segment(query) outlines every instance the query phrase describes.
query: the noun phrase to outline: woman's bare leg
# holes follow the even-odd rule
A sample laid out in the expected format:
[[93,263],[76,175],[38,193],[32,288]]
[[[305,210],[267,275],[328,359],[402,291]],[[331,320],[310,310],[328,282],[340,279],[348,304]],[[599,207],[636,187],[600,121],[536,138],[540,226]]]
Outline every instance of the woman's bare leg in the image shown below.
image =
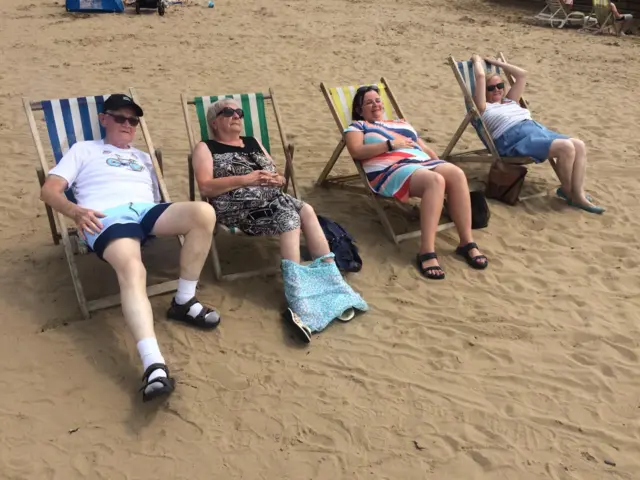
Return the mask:
[[309,250],[313,258],[318,258],[330,253],[330,249],[324,233],[314,210],[309,204],[305,204],[300,213],[302,228]]
[[572,186],[572,194],[571,198],[572,202],[583,205],[593,205],[587,200],[584,188],[584,184],[586,175],[587,157],[586,146],[581,140],[572,138],[570,139],[574,146],[576,152],[573,167],[571,180]]
[[562,190],[568,199],[572,199],[573,190],[572,180],[574,164],[576,153],[575,147],[573,143],[570,139],[556,139],[551,144],[549,151],[549,158],[557,158],[556,167],[557,165],[556,172],[559,180],[560,180]]
[[[448,163],[437,166],[434,171],[440,174],[445,180],[445,191],[447,195],[448,203],[448,212],[452,219],[457,229],[460,241],[459,246],[464,246],[473,241],[472,230],[472,219],[470,194],[467,179],[463,171],[458,167],[452,164]],[[469,253],[471,257],[482,255],[478,249],[471,249]],[[480,261],[485,262],[488,260],[484,259]]]
[[301,228],[295,229],[281,234],[279,239],[280,241],[281,258],[289,260],[300,264],[300,238]]
[[[419,169],[410,177],[410,196],[414,197],[421,198],[420,209],[421,240],[420,251],[421,254],[427,253],[435,251],[435,240],[437,228],[442,211],[444,199],[445,185],[445,180],[443,176],[433,170]],[[433,259],[423,262],[423,267],[435,266],[439,266],[437,259]],[[441,273],[436,270],[435,274]]]

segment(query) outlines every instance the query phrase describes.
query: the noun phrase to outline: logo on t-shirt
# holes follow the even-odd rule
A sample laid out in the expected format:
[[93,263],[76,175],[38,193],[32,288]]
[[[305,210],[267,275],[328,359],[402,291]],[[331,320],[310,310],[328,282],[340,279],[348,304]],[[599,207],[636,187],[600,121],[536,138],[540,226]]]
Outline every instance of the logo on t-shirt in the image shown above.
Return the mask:
[[132,155],[128,157],[123,156],[117,153],[116,153],[106,159],[106,163],[110,166],[115,167],[124,167],[129,169],[135,172],[140,172],[144,170],[144,166],[139,163],[135,155]]

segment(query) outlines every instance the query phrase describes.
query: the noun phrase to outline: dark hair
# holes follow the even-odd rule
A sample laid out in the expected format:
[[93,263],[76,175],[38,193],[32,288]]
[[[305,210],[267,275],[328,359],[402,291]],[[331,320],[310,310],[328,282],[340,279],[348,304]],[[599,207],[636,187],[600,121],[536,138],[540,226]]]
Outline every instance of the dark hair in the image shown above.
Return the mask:
[[362,108],[364,100],[364,96],[370,91],[374,91],[379,93],[379,89],[377,85],[366,85],[358,88],[354,96],[352,103],[352,119],[355,121],[365,120],[362,116]]

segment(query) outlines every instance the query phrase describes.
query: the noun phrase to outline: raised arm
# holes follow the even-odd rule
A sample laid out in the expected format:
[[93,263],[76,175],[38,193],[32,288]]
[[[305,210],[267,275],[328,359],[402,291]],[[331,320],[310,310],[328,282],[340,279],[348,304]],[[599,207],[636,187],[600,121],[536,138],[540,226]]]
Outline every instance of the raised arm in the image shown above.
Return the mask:
[[486,61],[501,68],[505,73],[512,76],[515,80],[511,86],[507,95],[507,98],[516,102],[519,102],[522,95],[523,95],[526,84],[526,78],[527,72],[523,69],[496,59],[486,58]]
[[475,79],[475,90],[473,96],[474,102],[480,114],[483,114],[486,108],[486,77],[485,73],[484,62],[479,55],[474,54],[472,57],[474,77]]

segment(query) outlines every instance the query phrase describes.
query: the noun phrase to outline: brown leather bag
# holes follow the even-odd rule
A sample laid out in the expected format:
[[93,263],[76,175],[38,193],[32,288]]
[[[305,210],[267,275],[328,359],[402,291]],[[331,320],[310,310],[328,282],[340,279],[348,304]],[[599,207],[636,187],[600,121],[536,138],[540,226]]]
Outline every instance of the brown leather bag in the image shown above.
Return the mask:
[[495,161],[492,165],[490,170],[487,184],[485,192],[486,197],[498,200],[509,205],[515,205],[518,201],[524,182],[527,172],[527,168],[523,165],[506,164],[500,161]]

